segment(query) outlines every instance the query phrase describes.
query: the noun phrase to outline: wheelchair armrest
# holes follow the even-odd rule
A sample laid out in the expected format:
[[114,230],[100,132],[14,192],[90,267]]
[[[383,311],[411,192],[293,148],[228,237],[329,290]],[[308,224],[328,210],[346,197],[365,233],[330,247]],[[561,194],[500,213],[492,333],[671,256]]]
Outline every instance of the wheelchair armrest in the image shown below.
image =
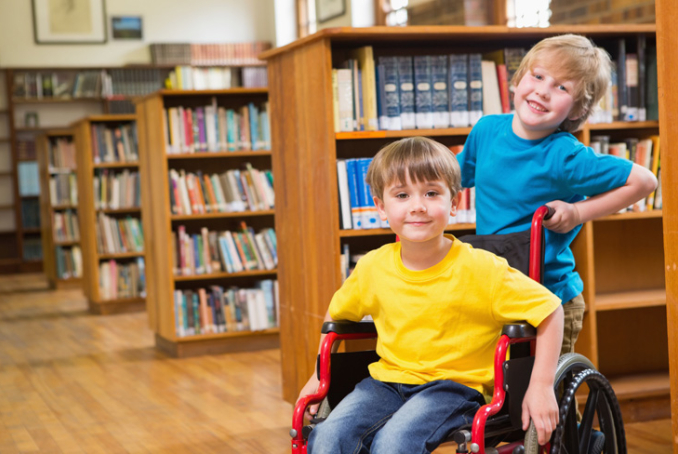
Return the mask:
[[527,338],[536,337],[536,328],[526,323],[516,323],[514,324],[509,324],[504,326],[502,330],[502,335],[507,335],[510,339]]
[[340,335],[347,334],[373,334],[376,336],[377,332],[374,323],[370,321],[353,322],[351,321],[333,321],[329,322],[325,322],[321,331],[323,335],[332,332]]

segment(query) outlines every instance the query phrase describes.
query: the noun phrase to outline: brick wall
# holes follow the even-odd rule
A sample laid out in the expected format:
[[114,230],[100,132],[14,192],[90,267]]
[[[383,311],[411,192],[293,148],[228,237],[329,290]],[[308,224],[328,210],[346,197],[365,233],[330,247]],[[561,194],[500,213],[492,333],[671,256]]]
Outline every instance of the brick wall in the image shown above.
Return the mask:
[[562,24],[606,24],[629,23],[655,23],[655,0],[551,0],[550,6],[552,13],[550,20],[551,25]]

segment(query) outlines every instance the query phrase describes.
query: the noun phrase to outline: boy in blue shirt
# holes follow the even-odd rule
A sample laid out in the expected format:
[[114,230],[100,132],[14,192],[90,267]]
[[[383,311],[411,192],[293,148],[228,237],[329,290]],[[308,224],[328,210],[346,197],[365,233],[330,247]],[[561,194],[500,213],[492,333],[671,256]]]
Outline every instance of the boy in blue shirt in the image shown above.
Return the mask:
[[582,295],[583,281],[574,270],[575,264],[570,245],[584,222],[619,211],[646,196],[656,188],[657,180],[650,171],[625,159],[599,154],[582,144],[571,134],[584,123],[605,92],[610,80],[610,58],[604,50],[596,47],[585,36],[563,35],[542,40],[528,52],[511,82],[515,89],[515,114],[483,116],[472,130],[458,159],[461,167],[463,187],[476,187],[477,234],[504,234],[528,229],[535,209],[545,204],[555,209],[555,215],[544,223],[546,234],[544,284],[562,300],[565,318],[564,336],[561,354],[574,351],[574,345],[582,327],[585,305]]
[[[369,366],[370,374],[332,411],[327,420],[317,425],[309,437],[308,454],[353,453],[404,454],[432,452],[451,431],[472,420],[487,394],[491,394],[494,350],[503,324],[524,320],[537,327],[537,344],[534,367],[523,405],[522,417],[525,430],[531,418],[534,422],[540,443],[545,444],[558,421],[558,408],[553,389],[554,378],[562,334],[562,311],[559,299],[541,285],[509,266],[505,260],[469,245],[444,232],[450,217],[456,214],[461,180],[459,166],[454,156],[444,145],[422,137],[399,140],[385,147],[372,160],[367,176],[381,219],[386,220],[401,240],[370,252],[360,259],[354,271],[332,298],[325,320],[359,320],[371,314],[378,332],[377,351],[381,359]],[[319,382],[316,374],[312,374],[299,397],[317,392]],[[316,412],[317,404],[308,408],[311,414]]]

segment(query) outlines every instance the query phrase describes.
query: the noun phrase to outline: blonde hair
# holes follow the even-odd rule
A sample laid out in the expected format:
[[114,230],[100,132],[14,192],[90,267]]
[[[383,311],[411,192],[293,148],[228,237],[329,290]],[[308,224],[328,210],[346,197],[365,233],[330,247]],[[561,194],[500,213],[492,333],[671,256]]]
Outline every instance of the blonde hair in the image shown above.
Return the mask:
[[511,85],[516,86],[527,72],[532,70],[536,65],[543,65],[559,78],[574,81],[575,87],[573,95],[574,103],[571,114],[580,116],[574,120],[567,119],[560,125],[560,129],[568,132],[572,132],[579,128],[587,119],[606,91],[611,79],[611,64],[609,54],[603,49],[595,46],[590,39],[579,35],[567,34],[543,39],[532,48],[523,59],[518,69],[511,80]]
[[440,143],[424,137],[414,137],[399,140],[382,148],[373,159],[368,169],[366,181],[370,186],[373,196],[383,200],[383,194],[385,187],[394,182],[404,183],[408,175],[413,182],[423,182],[441,180],[447,184],[454,198],[461,188],[461,173],[459,165],[452,151]]

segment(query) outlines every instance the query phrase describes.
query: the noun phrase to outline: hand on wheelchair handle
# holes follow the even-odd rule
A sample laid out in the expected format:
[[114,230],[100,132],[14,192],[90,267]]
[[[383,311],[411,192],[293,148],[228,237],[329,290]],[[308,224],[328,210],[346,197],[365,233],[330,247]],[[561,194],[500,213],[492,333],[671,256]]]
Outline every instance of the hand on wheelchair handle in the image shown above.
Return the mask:
[[567,233],[582,223],[580,214],[576,204],[573,204],[558,200],[547,203],[549,211],[543,218],[543,226],[548,229],[557,233]]
[[[316,374],[312,374],[312,375],[304,386],[300,392],[296,402],[298,403],[300,399],[308,395],[317,393],[319,385],[319,381]],[[305,417],[308,419],[312,419],[318,413],[318,409],[320,404],[313,404],[308,406],[305,411]]]

